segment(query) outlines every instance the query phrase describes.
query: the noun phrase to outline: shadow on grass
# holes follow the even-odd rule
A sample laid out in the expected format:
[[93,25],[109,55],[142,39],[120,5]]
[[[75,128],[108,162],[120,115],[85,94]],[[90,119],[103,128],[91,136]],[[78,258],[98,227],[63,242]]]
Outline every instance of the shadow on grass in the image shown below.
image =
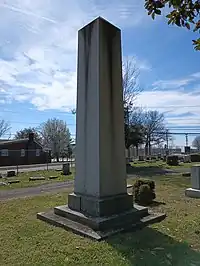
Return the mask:
[[122,234],[113,237],[107,240],[107,243],[113,247],[125,257],[130,263],[130,265],[135,265],[139,266],[146,265],[152,266],[163,265],[175,265],[177,266],[200,265],[200,253],[197,252],[191,249],[187,243],[179,242],[168,236],[150,228],[145,228],[140,231]]
[[136,167],[132,166],[128,166],[126,170],[128,175],[136,175],[149,177],[148,176],[160,175],[164,175],[170,173],[177,173],[170,169],[164,169],[163,166],[142,166]]

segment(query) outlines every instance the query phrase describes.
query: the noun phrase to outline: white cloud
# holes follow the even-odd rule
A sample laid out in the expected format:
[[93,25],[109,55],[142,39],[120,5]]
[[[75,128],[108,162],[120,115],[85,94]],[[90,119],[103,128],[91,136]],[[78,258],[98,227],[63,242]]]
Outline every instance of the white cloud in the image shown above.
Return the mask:
[[[67,1],[57,0],[8,0],[0,4],[0,84],[1,90],[0,95],[3,101],[28,101],[32,103],[39,109],[60,109],[62,110],[75,105],[76,91],[76,68],[77,30],[97,16],[102,16],[109,20],[121,28],[140,25],[144,25],[144,19],[148,19],[143,6],[143,1],[139,0],[127,0],[122,2],[119,0],[112,0],[108,2],[99,0],[71,0]],[[139,63],[142,70],[147,70],[148,66],[147,62],[143,61]]]
[[178,88],[189,84],[189,83],[193,80],[189,78],[187,79],[188,78],[184,79],[170,80],[160,80],[153,83],[153,87],[154,86],[159,89],[169,89]]
[[154,86],[154,90],[158,89],[174,89],[179,88],[183,86],[185,86],[200,79],[200,72],[198,72],[187,76],[187,77],[182,78],[178,79],[166,80],[159,80],[153,83],[152,86]]
[[200,79],[200,72],[195,72],[197,73],[193,73],[191,76],[195,78]]
[[[16,101],[21,102],[29,101],[40,110],[51,109],[67,110],[73,108],[76,102],[76,66],[77,44],[77,30],[96,17],[101,16],[123,29],[129,27],[145,25],[144,20],[149,19],[143,5],[145,1],[137,0],[127,0],[122,2],[121,0],[110,0],[109,2],[97,0],[71,0],[67,1],[57,0],[10,0],[0,4],[0,103]],[[200,116],[200,96],[197,84],[195,90],[191,93],[185,92],[182,88],[200,79],[200,71],[179,79],[169,80],[159,80],[154,83],[154,91],[145,91],[139,96],[137,105],[148,106],[152,106],[156,109],[169,112],[170,116],[182,115],[187,112],[192,112],[195,116]],[[197,123],[193,115],[184,119],[171,118],[168,117],[168,123],[179,125],[188,125],[192,123]],[[136,64],[141,71],[150,71],[153,67],[145,60],[134,56]],[[164,94],[163,89],[168,89]],[[197,107],[186,107],[192,105]]]
[[136,64],[140,71],[151,71],[152,69],[152,67],[149,62],[146,61],[148,60],[141,60],[137,58],[136,60]]
[[198,123],[200,127],[200,95],[199,90],[194,91],[190,92],[185,92],[181,90],[168,90],[164,92],[160,90],[155,91],[144,91],[137,97],[136,105],[145,107],[145,108],[153,110],[158,110],[161,112],[166,112],[167,124],[173,124],[177,126],[197,126]]

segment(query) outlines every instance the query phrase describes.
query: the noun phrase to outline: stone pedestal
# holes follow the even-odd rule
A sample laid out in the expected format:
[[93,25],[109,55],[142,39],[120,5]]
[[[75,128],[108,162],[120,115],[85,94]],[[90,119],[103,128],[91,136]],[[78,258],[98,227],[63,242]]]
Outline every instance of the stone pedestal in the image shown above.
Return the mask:
[[185,196],[196,198],[200,198],[200,165],[194,165],[193,167],[192,165],[191,172],[191,182],[192,188],[186,189],[185,194],[187,195]]
[[98,18],[80,30],[78,34],[78,69],[77,92],[77,106],[76,145],[76,174],[74,182],[74,192],[68,196],[68,206],[63,206],[57,207],[48,213],[39,213],[37,217],[48,222],[74,231],[77,233],[91,237],[95,239],[100,240],[114,233],[151,223],[155,221],[159,221],[165,218],[164,214],[155,215],[149,214],[148,209],[140,206],[133,206],[133,196],[127,194],[126,171],[125,149],[124,136],[124,111],[123,102],[122,79],[121,40],[121,34],[120,30],[102,18]]
[[192,160],[190,160],[190,155],[184,155],[183,160],[184,158],[184,163],[188,163]]

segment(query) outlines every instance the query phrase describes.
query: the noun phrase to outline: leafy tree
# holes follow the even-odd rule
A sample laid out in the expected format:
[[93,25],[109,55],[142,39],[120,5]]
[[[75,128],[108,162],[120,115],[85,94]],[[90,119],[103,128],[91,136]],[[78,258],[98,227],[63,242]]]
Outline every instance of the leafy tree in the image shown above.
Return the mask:
[[3,119],[1,120],[0,121],[0,137],[4,136],[7,132],[8,133],[11,128],[9,123],[7,122]]
[[[185,27],[189,30],[190,30],[192,26],[194,32],[196,32],[200,33],[200,1],[198,0],[162,0],[158,1],[154,0],[145,0],[145,7],[148,11],[148,15],[151,15],[154,20],[156,15],[161,15],[162,13],[162,9],[167,6],[170,10],[166,17],[168,20],[168,24],[176,25],[180,27]],[[196,50],[200,50],[200,38],[196,39],[198,40],[193,40],[193,44]]]
[[194,146],[192,147],[196,147],[198,150],[199,152],[200,150],[200,136],[196,136],[194,140],[193,141],[192,145]]
[[28,127],[30,128],[25,128],[19,131],[17,131],[14,137],[16,139],[22,139],[29,138],[29,135],[30,133],[34,133],[34,139],[38,142],[42,144],[42,138],[40,134],[39,133],[36,128],[32,127]]
[[71,144],[71,135],[66,123],[62,120],[61,120],[54,118],[53,119],[49,119],[44,123],[41,126],[40,131],[43,138],[44,144],[45,147],[51,149],[52,155],[54,159],[55,157],[59,163],[59,158],[64,154],[66,154]]

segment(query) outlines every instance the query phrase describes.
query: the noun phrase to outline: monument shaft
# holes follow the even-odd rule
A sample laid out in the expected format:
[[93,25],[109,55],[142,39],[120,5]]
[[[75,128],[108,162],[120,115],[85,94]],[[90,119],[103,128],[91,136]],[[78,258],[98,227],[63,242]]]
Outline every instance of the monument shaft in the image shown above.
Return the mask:
[[121,33],[119,29],[102,19],[97,19],[79,31],[78,36],[78,61],[77,106],[77,124],[76,147],[76,172],[74,192],[80,194],[97,197],[111,196],[126,193],[125,147],[124,142],[124,116],[123,103],[122,80],[121,41]]

